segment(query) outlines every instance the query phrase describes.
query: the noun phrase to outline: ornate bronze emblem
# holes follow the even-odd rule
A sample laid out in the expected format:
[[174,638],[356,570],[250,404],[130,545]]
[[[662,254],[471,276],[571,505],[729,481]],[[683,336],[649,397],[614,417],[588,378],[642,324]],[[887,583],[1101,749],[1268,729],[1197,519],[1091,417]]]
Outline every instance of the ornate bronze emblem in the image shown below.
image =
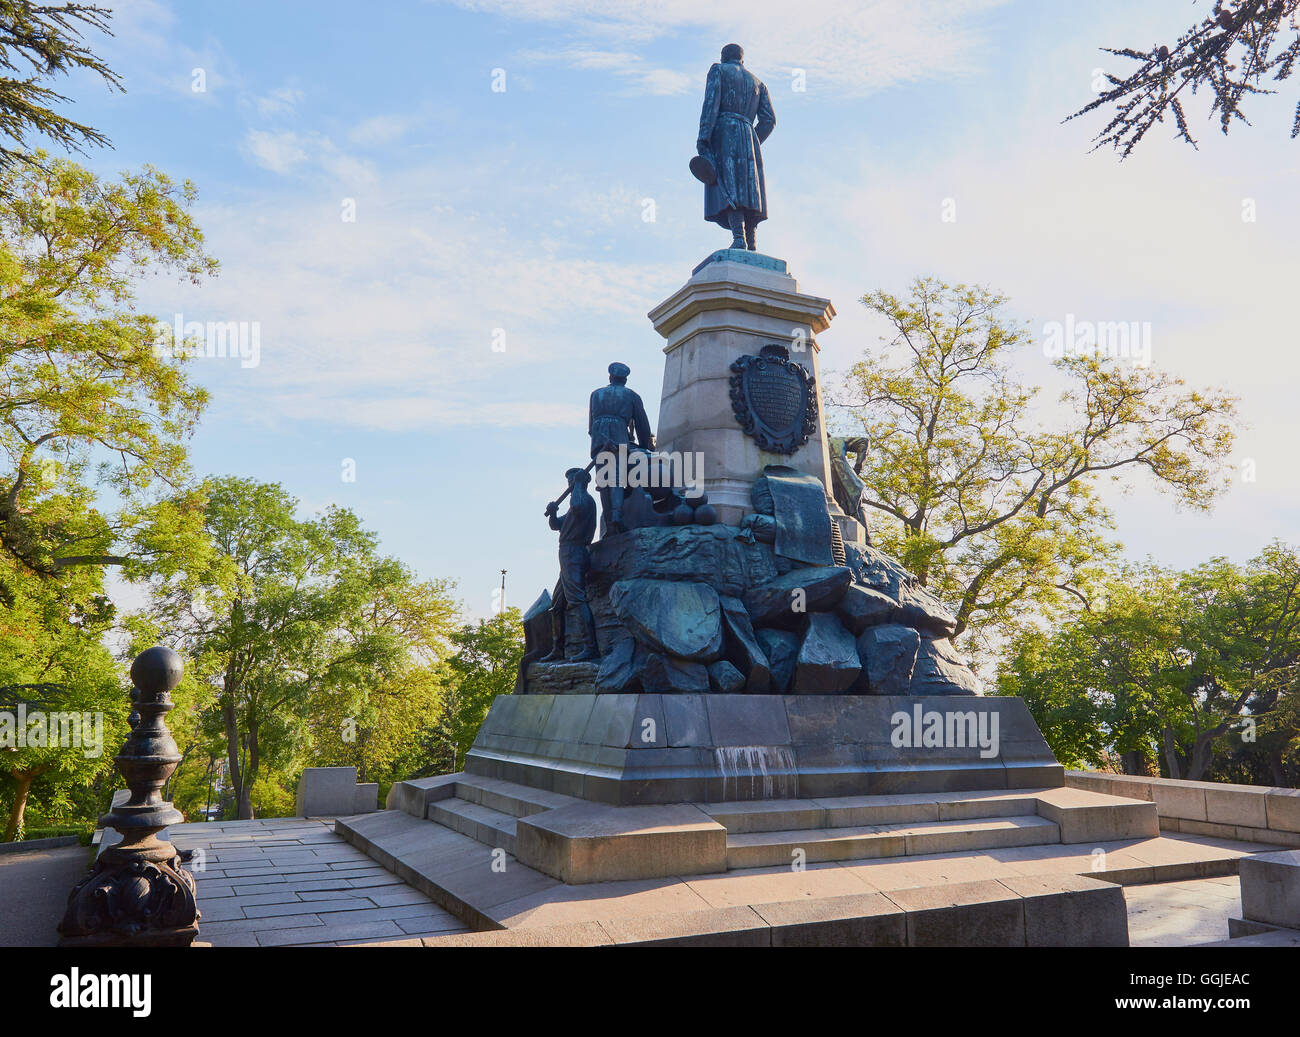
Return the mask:
[[752,437],[762,450],[791,455],[805,444],[817,428],[818,414],[814,378],[803,366],[790,359],[788,349],[772,343],[763,347],[758,355],[743,355],[731,364],[730,395],[734,413],[744,432]]

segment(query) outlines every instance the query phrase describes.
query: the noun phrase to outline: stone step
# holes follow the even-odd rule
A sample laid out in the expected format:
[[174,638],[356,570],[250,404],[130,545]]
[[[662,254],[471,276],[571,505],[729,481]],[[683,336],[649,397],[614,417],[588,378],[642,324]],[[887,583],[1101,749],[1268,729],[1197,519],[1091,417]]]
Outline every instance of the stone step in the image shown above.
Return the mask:
[[700,804],[701,809],[733,834],[875,826],[1037,815],[1059,826],[1061,842],[1073,843],[1159,836],[1158,819],[1154,804],[1071,788],[1033,788],[1027,789],[883,795],[809,799],[740,801]]
[[488,846],[504,848],[508,853],[514,854],[516,835],[516,817],[484,805],[457,798],[450,798],[430,804],[428,819],[476,840]]
[[957,820],[729,834],[727,841],[727,867],[731,869],[786,865],[797,859],[796,850],[802,850],[807,863],[907,856],[1060,843],[1060,830],[1056,823],[1033,814],[975,820]]
[[1231,948],[1269,947],[1300,947],[1300,931],[1288,929],[1278,929],[1270,932],[1195,945],[1200,947]]
[[701,808],[733,834],[933,822],[1033,815],[1038,812],[1040,789],[1010,791],[905,794],[792,800],[757,800],[701,804]]
[[456,797],[464,801],[481,805],[516,818],[529,816],[549,810],[581,803],[581,799],[545,790],[537,789],[500,779],[471,776],[466,776],[455,783]]
[[335,821],[335,832],[412,887],[425,894],[475,930],[502,928],[495,905],[504,904],[560,887],[561,883],[524,865],[507,853],[503,868],[497,849],[445,826],[395,809]]

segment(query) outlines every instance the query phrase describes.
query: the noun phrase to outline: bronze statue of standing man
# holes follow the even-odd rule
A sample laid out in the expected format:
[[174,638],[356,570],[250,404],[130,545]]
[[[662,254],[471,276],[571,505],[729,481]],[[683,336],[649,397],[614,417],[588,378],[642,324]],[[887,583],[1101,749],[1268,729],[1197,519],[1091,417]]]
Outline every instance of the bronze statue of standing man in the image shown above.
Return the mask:
[[[551,529],[559,532],[560,581],[553,596],[551,609],[553,640],[553,650],[542,662],[562,662],[566,660],[566,643],[571,642],[580,647],[575,661],[593,661],[599,658],[594,619],[587,599],[586,578],[589,566],[589,550],[596,528],[596,503],[587,490],[591,475],[583,469],[572,468],[566,474],[571,505],[563,517],[558,514],[559,501],[548,504],[545,512]],[[565,619],[570,605],[577,611],[579,629],[571,630]]]
[[761,145],[773,131],[776,120],[766,86],[743,66],[743,48],[731,43],[721,51],[721,60],[709,69],[697,143],[698,157],[691,162],[691,172],[705,183],[705,218],[733,232],[731,248],[755,251],[755,228],[768,214]]
[[[608,366],[609,384],[591,392],[589,402],[590,455],[594,462],[607,452],[625,465],[629,450],[633,445],[645,451],[654,450],[655,443],[641,397],[626,385],[631,369],[625,364],[616,361]],[[617,469],[613,484],[602,482],[599,470],[597,483],[602,501],[603,536],[623,532],[622,510],[624,501],[626,472]]]

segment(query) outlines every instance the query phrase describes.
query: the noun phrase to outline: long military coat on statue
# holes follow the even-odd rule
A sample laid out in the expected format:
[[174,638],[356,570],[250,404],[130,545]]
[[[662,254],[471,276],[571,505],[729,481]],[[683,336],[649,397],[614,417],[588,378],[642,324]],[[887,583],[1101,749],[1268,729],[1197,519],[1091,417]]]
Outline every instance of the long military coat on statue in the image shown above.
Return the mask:
[[709,70],[698,138],[702,142],[707,141],[707,155],[717,171],[717,182],[705,187],[705,218],[728,228],[727,210],[733,208],[749,211],[753,224],[767,219],[767,203],[761,147],[775,126],[775,117],[766,86],[738,62],[716,62]]

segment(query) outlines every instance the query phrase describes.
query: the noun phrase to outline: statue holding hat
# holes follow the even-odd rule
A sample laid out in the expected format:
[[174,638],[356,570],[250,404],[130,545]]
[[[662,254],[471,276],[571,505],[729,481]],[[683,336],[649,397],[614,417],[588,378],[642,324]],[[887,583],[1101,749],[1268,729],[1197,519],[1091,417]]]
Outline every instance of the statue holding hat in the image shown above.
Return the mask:
[[[590,456],[594,459],[605,453],[621,454],[624,462],[630,449],[653,450],[655,443],[641,396],[625,385],[631,369],[625,364],[616,362],[609,365],[609,384],[591,392],[589,404],[589,434],[591,442]],[[623,532],[622,510],[625,492],[622,475],[610,485],[598,485],[602,506],[602,535]]]
[[690,162],[691,172],[705,184],[705,219],[731,230],[733,238],[730,248],[755,251],[755,226],[767,218],[767,201],[761,147],[777,122],[766,86],[744,67],[742,47],[730,43],[721,52],[721,61],[710,66],[697,139],[697,157]]
[[[551,618],[554,649],[542,662],[566,661],[566,640],[572,640],[582,648],[573,661],[591,661],[599,658],[594,621],[587,597],[586,580],[589,564],[589,548],[596,529],[596,505],[587,488],[591,476],[585,469],[571,468],[566,473],[570,501],[569,508],[563,516],[558,515],[559,502],[550,502],[545,511],[551,529],[559,532],[560,580],[552,597]],[[566,619],[570,605],[578,612],[580,630],[570,632]]]

